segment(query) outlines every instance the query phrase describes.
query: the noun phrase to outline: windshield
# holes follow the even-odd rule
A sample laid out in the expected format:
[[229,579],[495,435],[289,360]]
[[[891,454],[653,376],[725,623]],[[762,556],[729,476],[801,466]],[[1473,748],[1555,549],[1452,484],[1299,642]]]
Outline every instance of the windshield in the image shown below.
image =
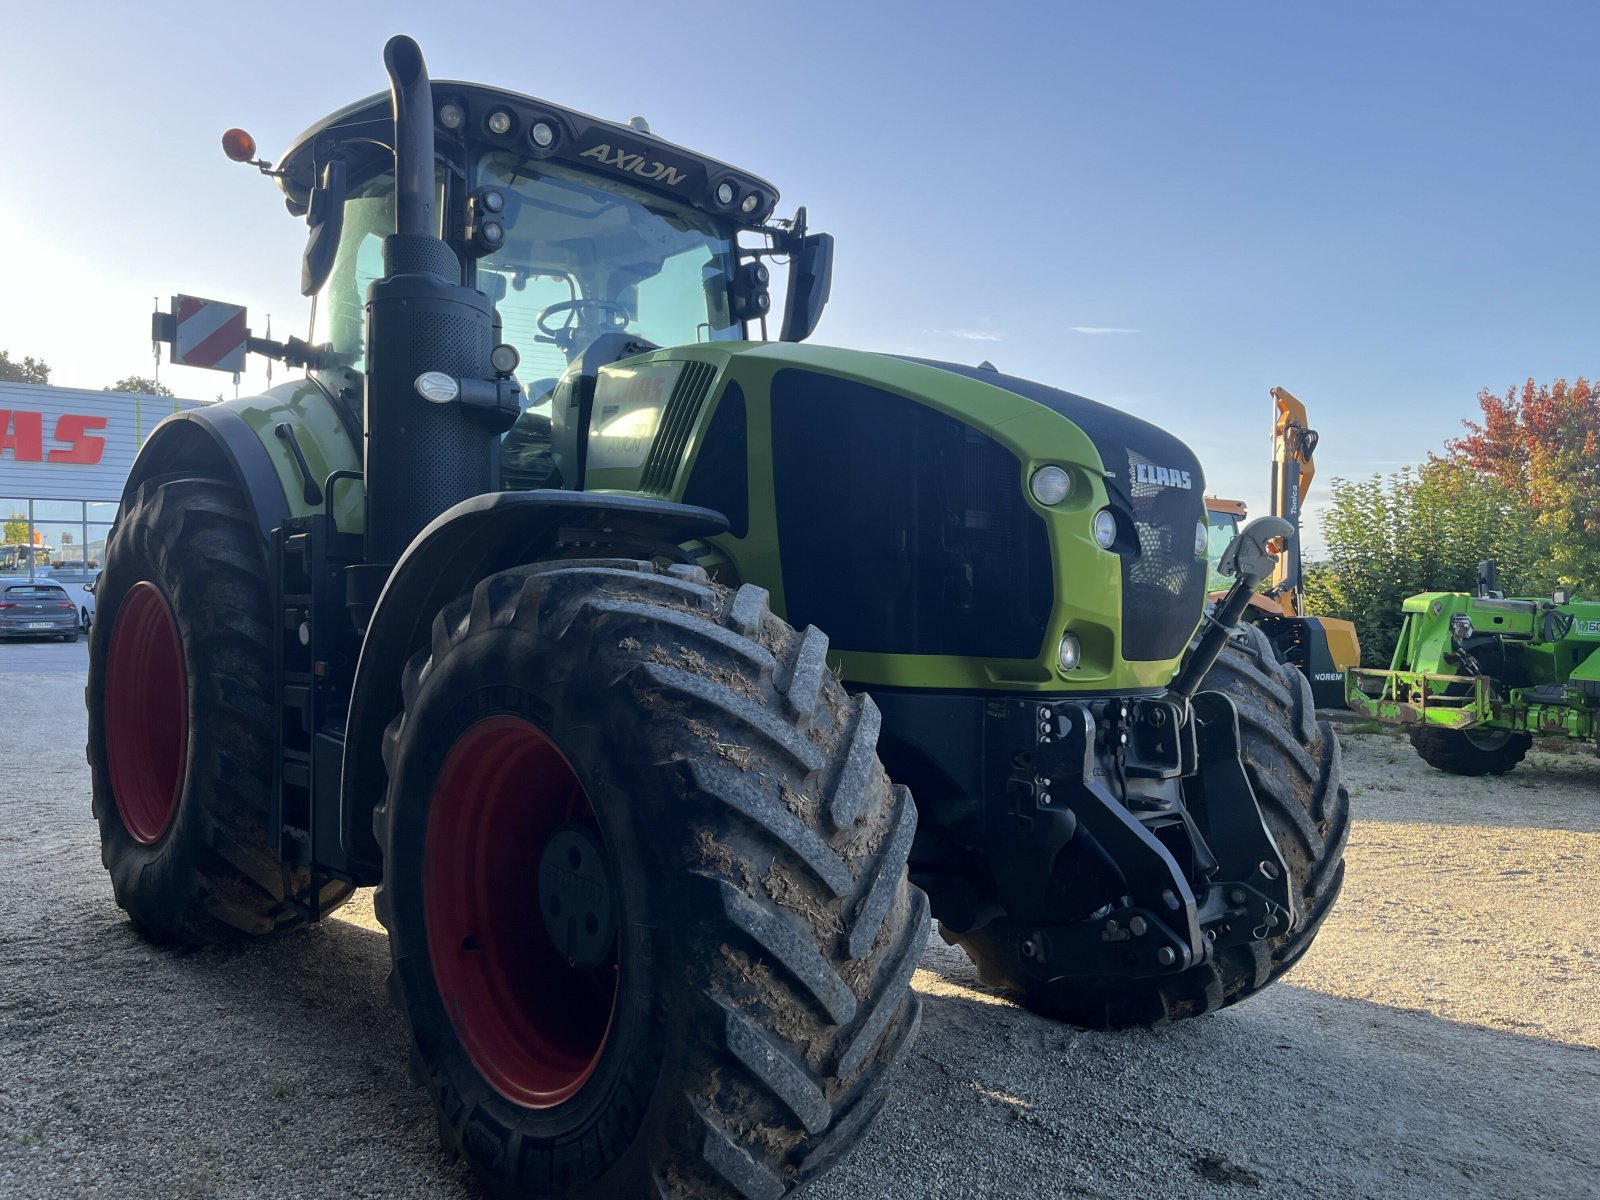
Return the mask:
[[498,185],[506,192],[505,241],[502,249],[478,261],[478,286],[494,298],[503,323],[503,339],[517,348],[523,362],[518,372],[531,404],[538,405],[570,363],[602,332],[621,330],[661,346],[740,338],[742,332],[730,313],[729,282],[736,265],[732,237],[709,216],[567,168],[506,153],[494,153],[483,159],[479,185]]
[[1234,513],[1207,511],[1208,529],[1208,577],[1207,588],[1208,592],[1227,590],[1233,582],[1231,577],[1223,575],[1217,569],[1219,560],[1237,531],[1239,518]]

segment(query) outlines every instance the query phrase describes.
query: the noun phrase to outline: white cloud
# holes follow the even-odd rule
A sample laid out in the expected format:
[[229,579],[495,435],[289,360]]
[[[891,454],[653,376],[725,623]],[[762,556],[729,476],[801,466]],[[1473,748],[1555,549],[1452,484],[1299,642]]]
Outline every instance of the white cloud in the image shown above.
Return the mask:
[[1132,334],[1141,333],[1140,329],[1113,327],[1103,327],[1073,326],[1071,331],[1076,333],[1090,335],[1117,334]]
[[952,330],[924,330],[924,334],[951,337],[962,340],[982,342],[996,342],[1002,340],[1002,334],[981,330],[961,329]]

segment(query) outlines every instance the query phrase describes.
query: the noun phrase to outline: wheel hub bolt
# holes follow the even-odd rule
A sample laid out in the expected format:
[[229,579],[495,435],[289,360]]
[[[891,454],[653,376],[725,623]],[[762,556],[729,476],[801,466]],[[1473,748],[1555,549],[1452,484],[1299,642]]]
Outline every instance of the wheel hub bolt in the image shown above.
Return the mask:
[[1145,919],[1140,916],[1135,916],[1129,922],[1129,929],[1134,936],[1143,936],[1147,931],[1148,925]]
[[1241,888],[1236,888],[1230,891],[1229,896],[1230,901],[1235,904],[1244,904],[1247,899],[1247,893]]
[[1158,951],[1156,955],[1157,962],[1162,966],[1171,966],[1177,961],[1177,955],[1174,949],[1169,946],[1163,946]]

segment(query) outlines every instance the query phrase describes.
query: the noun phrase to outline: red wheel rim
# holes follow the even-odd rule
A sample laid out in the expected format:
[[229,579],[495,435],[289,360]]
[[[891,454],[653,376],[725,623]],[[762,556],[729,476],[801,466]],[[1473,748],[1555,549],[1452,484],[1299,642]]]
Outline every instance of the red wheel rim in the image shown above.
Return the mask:
[[108,763],[115,803],[125,828],[139,843],[153,844],[167,831],[175,814],[184,779],[188,737],[187,675],[177,625],[167,600],[154,584],[143,580],[126,592],[114,621],[108,653],[104,710]]
[[616,1000],[618,967],[615,946],[608,960],[592,970],[573,969],[551,943],[539,910],[538,875],[541,854],[553,831],[574,821],[594,826],[594,816],[583,788],[565,757],[540,729],[519,717],[497,716],[476,722],[452,745],[436,783],[426,828],[423,888],[427,940],[436,984],[458,1037],[478,1072],[507,1099],[530,1108],[548,1108],[570,1099],[592,1075],[608,1038]]

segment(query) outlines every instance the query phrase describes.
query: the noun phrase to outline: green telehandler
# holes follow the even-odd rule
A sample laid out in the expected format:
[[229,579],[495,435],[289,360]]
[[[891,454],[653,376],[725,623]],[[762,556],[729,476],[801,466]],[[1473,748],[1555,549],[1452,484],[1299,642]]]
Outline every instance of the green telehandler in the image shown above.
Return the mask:
[[[384,51],[391,89],[324,118],[269,165],[240,130],[223,147],[272,177],[310,228],[301,281],[315,308],[309,340],[254,338],[235,307],[180,296],[155,325],[177,361],[229,369],[249,349],[307,369],[264,395],[177,413],[155,430],[135,462],[106,554],[87,690],[95,812],[116,899],[148,938],[197,945],[315,922],[365,886],[390,937],[392,995],[409,1025],[414,1076],[436,1104],[442,1139],[498,1196],[777,1197],[811,1177],[862,1136],[917,1029],[922,1006],[910,984],[933,915],[990,980],[1039,1012],[1100,1029],[1199,1016],[1260,991],[1304,954],[1339,892],[1348,819],[1336,739],[1315,716],[1305,680],[1237,621],[1287,527],[1267,517],[1243,529],[1225,559],[1236,583],[1201,633],[1207,570],[1202,472],[1170,434],[1082,397],[990,370],[807,345],[832,281],[832,237],[774,215],[778,193],[765,180],[626,125],[478,83],[431,83],[416,43],[399,36]],[[789,262],[779,338],[766,341],[771,257]]]
[[1568,589],[1557,589],[1551,598],[1507,598],[1498,589],[1494,562],[1480,563],[1478,593],[1425,593],[1405,599],[1402,628],[1389,670],[1348,669],[1345,684],[1347,705],[1375,720],[1407,727],[1413,747],[1430,766],[1453,774],[1474,776],[1507,773],[1525,758],[1535,736],[1594,741],[1600,725],[1600,603],[1574,600]]

